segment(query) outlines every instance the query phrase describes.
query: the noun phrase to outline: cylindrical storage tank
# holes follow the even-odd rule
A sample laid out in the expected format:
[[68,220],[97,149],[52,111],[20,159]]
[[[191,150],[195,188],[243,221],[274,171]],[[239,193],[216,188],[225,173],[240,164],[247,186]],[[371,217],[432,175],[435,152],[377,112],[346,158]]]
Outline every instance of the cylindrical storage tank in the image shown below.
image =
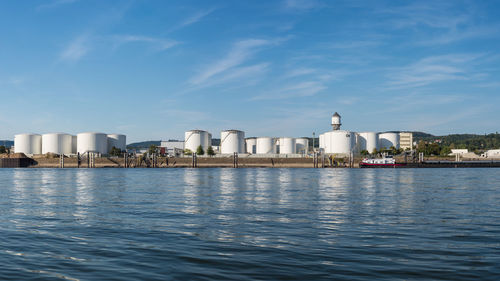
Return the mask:
[[126,136],[121,134],[108,134],[107,137],[108,144],[107,148],[109,153],[113,147],[120,149],[121,151],[125,151],[126,149]]
[[309,140],[306,138],[297,138],[296,140],[295,138],[296,148],[296,153],[302,154],[306,154],[308,153],[309,145]]
[[206,131],[200,130],[193,130],[185,132],[185,136],[184,149],[188,149],[192,152],[196,152],[197,148],[201,145],[204,151],[206,152],[209,146],[211,146],[211,134]]
[[359,150],[360,152],[364,150],[368,151],[368,153],[372,153],[374,150],[378,150],[379,140],[378,134],[375,132],[362,132],[357,135],[359,135],[358,140],[358,144]]
[[248,138],[244,141],[246,141],[246,153],[250,154],[254,154],[256,153],[256,149],[257,139],[255,138]]
[[323,147],[325,153],[332,154],[349,154],[355,147],[355,136],[353,132],[346,131],[340,130],[336,130],[338,131],[333,131],[327,132],[323,134]]
[[103,133],[88,132],[86,133],[81,133],[77,134],[77,153],[83,154],[87,152],[94,152],[103,154],[107,154],[108,152],[107,148],[108,144],[107,139],[107,135]]
[[276,153],[276,149],[275,142],[274,138],[268,137],[258,137],[256,143],[256,153],[259,154],[272,154]]
[[72,135],[64,133],[49,133],[42,135],[42,154],[52,153],[55,154],[72,154],[72,142],[73,140]]
[[77,136],[73,135],[72,138],[72,154],[77,154]]
[[379,134],[379,148],[381,149],[385,148],[386,149],[390,149],[388,148],[394,147],[397,149],[399,149],[400,145],[400,137],[398,133],[383,133]]
[[243,131],[235,130],[226,130],[221,132],[220,150],[222,154],[245,153],[245,134]]
[[14,136],[14,152],[16,153],[33,154],[41,154],[42,152],[42,136],[38,134],[19,134]]
[[282,154],[295,154],[296,152],[296,143],[294,138],[288,137],[283,137],[279,139],[280,150],[279,153]]

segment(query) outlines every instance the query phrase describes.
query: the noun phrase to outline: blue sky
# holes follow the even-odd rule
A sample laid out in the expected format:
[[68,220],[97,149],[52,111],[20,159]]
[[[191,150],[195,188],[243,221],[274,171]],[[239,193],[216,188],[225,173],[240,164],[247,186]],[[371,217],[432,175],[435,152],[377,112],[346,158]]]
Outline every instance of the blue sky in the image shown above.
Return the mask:
[[358,131],[415,130],[438,134],[461,133],[486,133],[500,131],[500,2],[494,1],[324,1],[316,0],[248,1],[51,0],[47,1],[0,1],[0,139],[13,139],[13,134],[27,132],[68,132],[97,131],[126,133],[129,141],[183,138],[183,132],[190,129],[207,129],[217,138],[223,129],[242,129],[249,136],[308,136],[329,130],[330,115],[337,110],[342,116],[344,129]]

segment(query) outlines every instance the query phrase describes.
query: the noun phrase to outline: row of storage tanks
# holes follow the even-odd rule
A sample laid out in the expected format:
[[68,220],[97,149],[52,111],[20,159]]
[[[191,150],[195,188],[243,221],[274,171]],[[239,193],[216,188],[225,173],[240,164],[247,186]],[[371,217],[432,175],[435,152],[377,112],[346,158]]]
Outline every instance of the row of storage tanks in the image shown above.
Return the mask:
[[[225,130],[221,132],[220,145],[220,153],[223,154],[244,153],[253,154],[274,154],[278,153],[278,148],[280,154],[301,154],[308,153],[309,141],[307,138],[293,138],[289,137],[275,138],[269,137],[245,138],[245,132],[238,130]],[[205,151],[211,144],[212,140],[212,136],[209,132],[201,130],[193,130],[185,132],[185,139],[184,148],[194,152],[201,145]]]
[[126,150],[126,136],[121,134],[108,134],[102,133],[89,132],[85,133],[80,133],[75,136],[70,134],[63,133],[33,134],[21,134],[15,135],[14,144],[14,149],[16,153],[22,153],[31,155],[52,153],[57,154],[74,154],[78,153],[83,154],[89,152],[108,154],[111,150],[114,147],[124,151]]
[[340,130],[335,130],[319,135],[319,144],[321,149],[323,149],[324,153],[331,154],[347,154],[352,152],[356,153],[365,150],[371,153],[375,150],[379,150],[383,148],[388,149],[392,147],[399,149],[400,145],[400,137],[398,133],[387,133],[365,132],[358,133]]

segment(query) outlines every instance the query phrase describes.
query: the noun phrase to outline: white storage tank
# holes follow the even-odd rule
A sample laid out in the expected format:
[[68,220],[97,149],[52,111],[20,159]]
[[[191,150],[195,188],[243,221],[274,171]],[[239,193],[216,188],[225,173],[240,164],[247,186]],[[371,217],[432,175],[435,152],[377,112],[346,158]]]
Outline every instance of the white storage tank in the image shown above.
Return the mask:
[[355,134],[352,132],[340,130],[335,130],[337,131],[332,131],[324,133],[321,142],[321,135],[320,140],[321,146],[327,154],[349,154],[355,147]]
[[238,130],[225,130],[221,132],[220,150],[221,154],[246,153],[245,152],[245,132]]
[[108,143],[107,148],[109,153],[111,151],[113,147],[120,149],[121,151],[125,151],[126,149],[126,136],[122,134],[108,134],[107,137],[107,141]]
[[21,153],[33,155],[34,154],[41,154],[42,152],[42,136],[38,134],[17,134],[14,138],[14,152],[17,153]]
[[272,154],[276,153],[276,146],[274,138],[268,137],[258,137],[256,141],[256,153],[259,154]]
[[309,145],[309,140],[306,138],[298,138],[295,140],[296,144],[296,153],[302,154],[306,154],[308,153]]
[[77,154],[77,136],[73,135],[72,136],[72,154]]
[[248,138],[244,141],[246,141],[246,153],[250,154],[254,154],[256,153],[256,149],[257,139],[255,138]]
[[369,152],[367,153],[372,153],[375,149],[379,149],[378,144],[379,146],[379,140],[378,133],[374,132],[362,132],[358,134],[358,147],[359,151],[365,150]]
[[380,133],[379,136],[379,148],[382,149],[382,148],[389,149],[389,148],[394,147],[397,149],[399,149],[400,145],[400,137],[398,133]]
[[212,137],[211,134],[206,131],[200,130],[191,130],[186,132],[185,131],[185,136],[184,149],[188,149],[193,152],[196,152],[197,148],[201,145],[204,151],[206,152],[209,146],[211,146]]
[[279,153],[282,154],[295,154],[296,152],[296,143],[294,138],[288,137],[281,137],[283,138],[279,138]]
[[64,133],[49,133],[42,135],[42,154],[52,153],[55,154],[72,154],[72,144],[73,140],[72,135]]
[[89,132],[81,133],[77,134],[77,152],[81,154],[88,152],[95,152],[103,154],[107,154],[108,152],[107,148],[108,144],[107,139],[107,135],[103,133]]

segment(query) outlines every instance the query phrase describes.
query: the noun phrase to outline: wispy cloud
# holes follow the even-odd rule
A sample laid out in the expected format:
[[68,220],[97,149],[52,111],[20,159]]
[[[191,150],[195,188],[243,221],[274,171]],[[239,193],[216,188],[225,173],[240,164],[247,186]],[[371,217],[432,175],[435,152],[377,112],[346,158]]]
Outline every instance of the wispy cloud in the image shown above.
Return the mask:
[[396,7],[376,9],[375,13],[387,14],[391,16],[389,22],[392,27],[397,28],[403,28],[426,27],[446,29],[454,29],[470,20],[470,16],[462,12],[457,12],[454,6],[451,2],[415,2],[407,5]]
[[2,80],[1,78],[0,81],[0,85],[19,85],[23,84],[26,80],[25,78],[21,77],[10,77],[10,78]]
[[448,44],[464,40],[472,39],[477,38],[484,38],[495,37],[499,34],[500,30],[500,26],[496,25],[491,26],[473,27],[458,29],[452,29],[447,32],[433,37],[418,41],[417,44],[422,46],[439,45]]
[[87,34],[84,34],[79,36],[69,43],[67,47],[61,52],[60,57],[59,55],[60,60],[68,62],[75,62],[79,60],[84,56],[87,54],[90,49],[90,41],[89,37],[91,37]]
[[320,1],[314,0],[284,0],[283,2],[283,6],[286,11],[301,12],[307,11],[318,8],[323,6],[323,5]]
[[312,74],[316,72],[317,72],[317,70],[313,68],[303,68],[299,67],[287,72],[284,76],[286,78],[290,78]]
[[301,81],[303,82],[293,83],[285,86],[271,91],[266,92],[263,94],[252,97],[250,100],[255,101],[262,100],[285,99],[312,96],[328,88],[322,82],[318,81]]
[[410,123],[410,127],[415,130],[423,131],[427,131],[433,128],[439,128],[462,120],[467,121],[471,118],[481,116],[485,112],[491,110],[492,105],[478,105],[465,108],[459,111],[456,111],[452,114],[448,114],[444,115],[441,113],[432,114],[426,113],[425,115],[417,117],[418,122],[411,124]]
[[55,0],[48,3],[42,4],[38,6],[37,6],[36,10],[39,11],[47,9],[50,9],[58,7],[62,5],[74,3],[80,0]]
[[330,44],[327,45],[328,48],[337,49],[349,49],[360,48],[375,47],[381,45],[382,43],[381,41],[369,40],[365,40],[363,41],[355,41],[341,42],[337,42]]
[[179,44],[177,41],[169,39],[152,37],[148,36],[134,35],[122,35],[118,36],[114,36],[115,48],[123,44],[130,43],[147,43],[153,45],[154,50],[163,51],[173,47]]
[[168,32],[172,32],[180,29],[194,24],[200,21],[208,15],[212,13],[217,9],[214,8],[210,8],[210,9],[199,11],[188,17],[175,26],[168,30]]
[[220,60],[213,63],[207,67],[200,73],[194,77],[190,79],[189,83],[193,85],[198,85],[205,82],[215,76],[229,70],[234,68],[242,64],[248,60],[252,55],[260,49],[264,47],[272,45],[277,44],[283,40],[277,40],[253,39],[247,39],[236,42],[232,47],[228,54]]
[[466,80],[476,77],[477,73],[471,73],[470,66],[471,63],[482,56],[481,54],[452,54],[454,55],[433,56],[422,59],[419,61],[406,67],[395,69],[389,73],[390,85],[396,88],[417,87],[427,85],[433,83],[445,81]]

